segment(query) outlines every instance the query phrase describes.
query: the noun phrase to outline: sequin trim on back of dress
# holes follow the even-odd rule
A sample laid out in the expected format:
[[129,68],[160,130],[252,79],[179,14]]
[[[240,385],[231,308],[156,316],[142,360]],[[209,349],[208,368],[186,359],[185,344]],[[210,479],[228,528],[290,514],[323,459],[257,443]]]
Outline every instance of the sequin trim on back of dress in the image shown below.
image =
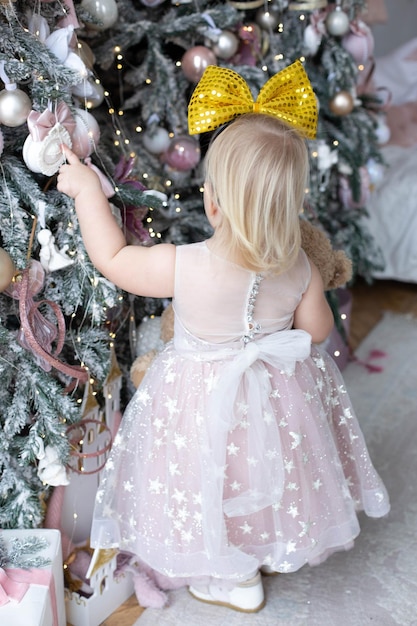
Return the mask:
[[256,274],[249,296],[248,300],[246,316],[247,328],[247,333],[242,337],[242,341],[245,345],[254,339],[256,333],[259,333],[261,330],[261,325],[253,319],[253,315],[255,307],[257,295],[258,295],[260,282],[263,280],[263,276],[260,274]]

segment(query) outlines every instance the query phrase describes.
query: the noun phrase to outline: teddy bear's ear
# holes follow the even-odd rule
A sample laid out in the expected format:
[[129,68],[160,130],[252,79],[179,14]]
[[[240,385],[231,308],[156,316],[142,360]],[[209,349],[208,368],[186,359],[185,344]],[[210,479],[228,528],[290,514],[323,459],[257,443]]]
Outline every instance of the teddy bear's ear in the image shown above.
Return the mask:
[[333,252],[333,258],[334,270],[332,278],[328,282],[326,289],[335,289],[343,286],[352,279],[352,262],[342,250],[338,250]]
[[171,340],[174,334],[174,312],[173,307],[171,302],[166,308],[163,312],[161,316],[161,338],[164,343],[166,343]]
[[155,348],[143,355],[137,357],[134,361],[130,369],[130,377],[133,384],[136,388],[139,386],[149,367],[158,352]]

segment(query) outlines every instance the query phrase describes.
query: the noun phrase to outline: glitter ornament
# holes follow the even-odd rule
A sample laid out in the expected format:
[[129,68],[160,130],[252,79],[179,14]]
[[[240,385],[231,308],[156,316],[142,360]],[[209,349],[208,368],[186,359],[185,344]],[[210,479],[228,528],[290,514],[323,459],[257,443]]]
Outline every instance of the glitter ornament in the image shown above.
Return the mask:
[[152,154],[160,154],[164,152],[168,149],[171,140],[168,132],[165,128],[158,126],[154,126],[145,131],[142,136],[143,146]]
[[340,91],[333,97],[329,103],[329,108],[331,112],[335,115],[339,116],[343,116],[347,115],[351,113],[354,107],[354,100],[352,95],[347,91]]
[[88,28],[99,31],[106,30],[115,24],[118,18],[118,8],[115,0],[82,0],[81,7],[84,9],[100,22],[99,24],[92,23],[88,23]]
[[197,83],[202,76],[206,68],[211,65],[217,65],[216,56],[212,50],[204,46],[196,46],[186,51],[182,58],[181,65],[182,63],[182,70],[185,76],[190,82]]
[[350,24],[348,16],[341,8],[340,6],[336,6],[334,10],[330,12],[326,19],[326,27],[329,34],[335,37],[343,37],[349,30],[349,26]]
[[0,292],[3,292],[10,284],[16,272],[15,266],[11,258],[7,252],[2,248],[0,248]]
[[278,26],[280,19],[280,12],[271,8],[266,10],[262,7],[256,12],[256,23],[264,30],[269,31],[273,30]]
[[195,139],[186,135],[180,135],[172,140],[168,149],[163,156],[163,160],[167,165],[175,170],[182,171],[188,171],[194,169],[200,161],[201,157],[199,142]]
[[232,32],[228,30],[223,30],[220,34],[218,38],[212,46],[212,50],[216,57],[222,59],[226,60],[231,58],[237,52],[239,45],[239,40],[237,36]]
[[5,89],[0,92],[0,123],[12,128],[20,126],[25,123],[32,107],[31,100],[25,92],[17,88],[14,83],[5,84]]

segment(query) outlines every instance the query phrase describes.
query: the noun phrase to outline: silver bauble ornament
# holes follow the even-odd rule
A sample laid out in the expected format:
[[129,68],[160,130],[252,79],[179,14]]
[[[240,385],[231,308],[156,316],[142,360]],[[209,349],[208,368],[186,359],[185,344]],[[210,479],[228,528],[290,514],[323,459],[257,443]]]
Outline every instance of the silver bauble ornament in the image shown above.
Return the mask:
[[237,36],[232,32],[228,30],[223,30],[220,34],[216,42],[212,45],[212,49],[217,58],[220,58],[225,60],[229,59],[235,55],[238,49],[239,45],[239,40]]
[[280,12],[271,8],[272,9],[266,9],[262,7],[256,12],[256,22],[263,30],[270,31],[274,30],[278,26],[280,19]]
[[343,37],[349,30],[350,23],[348,15],[342,10],[340,6],[336,6],[336,8],[331,12],[328,15],[325,22],[327,30],[329,34],[335,37]]
[[10,89],[6,88],[0,92],[0,123],[1,123],[8,127],[16,127],[25,123],[32,108],[32,102],[26,93],[19,89]]
[[118,8],[115,0],[82,0],[81,7],[101,22],[98,24],[88,23],[88,27],[93,30],[102,31],[107,29],[114,25],[118,18]]
[[352,95],[347,91],[340,91],[333,97],[329,103],[329,107],[331,112],[335,115],[339,116],[343,116],[347,115],[351,113],[354,107],[354,99]]

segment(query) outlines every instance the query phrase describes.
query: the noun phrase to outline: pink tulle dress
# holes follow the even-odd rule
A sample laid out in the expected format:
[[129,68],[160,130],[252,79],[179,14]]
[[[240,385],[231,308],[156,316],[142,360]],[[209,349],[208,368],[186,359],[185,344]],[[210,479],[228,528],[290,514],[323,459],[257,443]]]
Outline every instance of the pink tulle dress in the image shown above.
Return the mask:
[[312,344],[307,332],[292,329],[293,314],[310,280],[310,265],[302,250],[293,269],[278,277],[258,275],[212,253],[206,241],[177,247],[175,297],[175,337],[154,360],[125,412],[98,489],[91,538],[93,547],[116,547],[133,553],[153,569],[167,576],[189,578],[209,575],[224,579],[243,580],[264,564],[280,572],[294,572],[305,564],[317,565],[338,549],[349,549],[360,531],[356,512],[363,510],[371,517],[381,517],[389,512],[389,497],[371,462],[362,433],[337,366],[324,350]]

